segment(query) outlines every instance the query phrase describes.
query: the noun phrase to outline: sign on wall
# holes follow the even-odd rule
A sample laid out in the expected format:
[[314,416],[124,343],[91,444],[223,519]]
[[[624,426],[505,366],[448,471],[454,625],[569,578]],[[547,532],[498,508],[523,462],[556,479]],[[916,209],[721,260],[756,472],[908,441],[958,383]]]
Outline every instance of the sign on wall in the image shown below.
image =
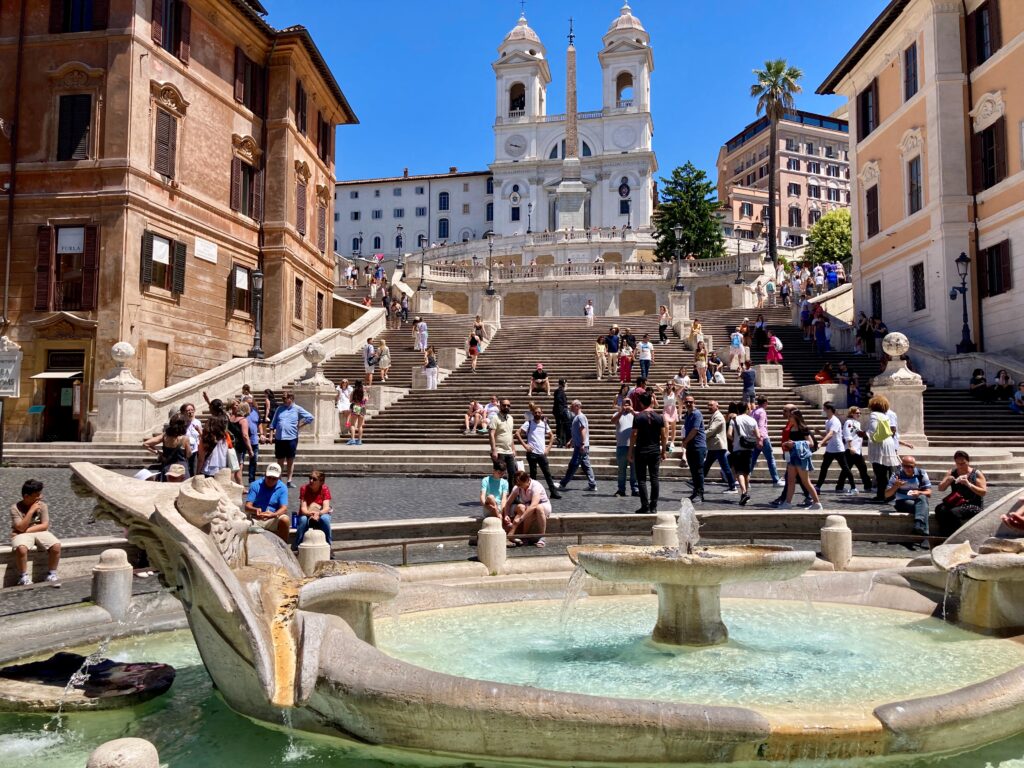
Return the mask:
[[22,355],[21,350],[0,351],[0,397],[11,397],[16,398],[20,397],[20,386]]
[[218,262],[218,248],[217,244],[203,238],[197,237],[195,243],[194,254],[196,258],[215,264]]
[[85,227],[60,227],[57,231],[57,254],[75,254],[84,252],[84,239]]

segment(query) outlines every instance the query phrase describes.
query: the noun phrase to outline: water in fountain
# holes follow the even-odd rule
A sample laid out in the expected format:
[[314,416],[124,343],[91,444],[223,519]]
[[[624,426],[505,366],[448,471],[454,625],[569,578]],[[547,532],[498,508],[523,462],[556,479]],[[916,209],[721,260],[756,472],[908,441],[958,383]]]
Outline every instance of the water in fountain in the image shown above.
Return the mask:
[[575,608],[577,602],[583,594],[583,587],[586,576],[586,572],[582,566],[577,565],[571,575],[567,585],[565,595],[560,608],[559,619],[559,623],[562,634],[565,635],[567,631],[569,621]]
[[679,549],[680,553],[692,554],[700,539],[699,530],[699,522],[696,516],[695,508],[690,500],[684,498],[680,505],[678,520],[678,529]]
[[964,573],[964,568],[962,564],[948,570],[944,590],[942,605],[942,619],[947,621],[947,605],[950,597],[953,591],[954,585],[958,586],[962,581]]
[[297,741],[296,734],[293,724],[291,708],[285,707],[282,711],[282,722],[284,726],[287,738],[287,745],[282,756],[283,762],[288,763],[305,760],[310,755],[310,749],[308,745]]

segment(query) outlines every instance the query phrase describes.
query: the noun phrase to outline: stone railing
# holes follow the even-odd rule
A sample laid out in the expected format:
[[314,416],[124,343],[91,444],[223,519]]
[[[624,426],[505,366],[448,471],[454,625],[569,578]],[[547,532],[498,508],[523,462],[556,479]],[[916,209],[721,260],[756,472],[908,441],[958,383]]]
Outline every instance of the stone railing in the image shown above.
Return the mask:
[[[524,266],[505,266],[493,268],[493,279],[497,281],[545,280],[608,278],[622,279],[663,280],[674,274],[674,266],[666,263],[597,263],[555,264]],[[488,267],[479,265],[471,267],[443,266],[425,264],[426,280],[437,283],[458,283],[465,282],[486,283],[489,277]],[[420,268],[417,263],[408,268],[408,281],[419,280]]]
[[[651,229],[646,227],[637,229],[601,228],[592,228],[588,230],[562,230],[551,232],[538,232],[496,237],[493,246],[493,254],[496,258],[522,254],[524,250],[549,245],[558,245],[567,243],[588,245],[596,243],[601,244],[626,243],[631,247],[647,247],[653,250],[656,245]],[[422,252],[411,252],[404,255],[404,262],[408,264],[418,263],[421,259],[427,262],[446,261],[467,261],[475,257],[481,261],[486,261],[489,250],[486,239],[458,243],[435,245]]]

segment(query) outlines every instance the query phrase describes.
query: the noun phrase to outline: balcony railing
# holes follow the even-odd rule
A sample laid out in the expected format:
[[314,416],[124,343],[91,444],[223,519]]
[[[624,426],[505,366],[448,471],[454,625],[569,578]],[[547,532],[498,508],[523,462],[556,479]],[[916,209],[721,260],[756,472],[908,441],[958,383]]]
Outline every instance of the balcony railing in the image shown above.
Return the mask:
[[512,119],[525,117],[525,110],[510,110],[508,113],[508,118]]
[[82,309],[82,282],[79,280],[71,282],[63,282],[59,281],[55,283],[54,302],[54,311],[73,311]]
[[616,103],[616,107],[619,109],[625,109],[632,108],[635,102],[631,99],[627,99],[625,100],[618,100]]

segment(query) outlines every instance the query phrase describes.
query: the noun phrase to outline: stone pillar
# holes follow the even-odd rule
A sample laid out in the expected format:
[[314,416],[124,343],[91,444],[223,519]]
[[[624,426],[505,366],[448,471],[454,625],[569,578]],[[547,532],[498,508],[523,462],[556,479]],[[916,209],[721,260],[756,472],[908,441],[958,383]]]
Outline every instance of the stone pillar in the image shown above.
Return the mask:
[[821,555],[824,560],[833,564],[836,570],[844,570],[852,558],[852,549],[853,545],[852,532],[843,516],[839,515],[829,515],[826,519],[826,524],[821,530]]
[[324,532],[318,529],[309,529],[298,548],[298,559],[300,567],[306,576],[312,576],[316,570],[317,564],[331,559],[331,547],[327,542]]
[[429,290],[418,290],[413,296],[410,302],[410,308],[412,313],[420,315],[433,312],[433,292]]
[[779,389],[783,388],[783,370],[782,366],[772,364],[754,365],[756,387],[760,388]]
[[440,368],[454,370],[460,366],[467,357],[467,352],[461,348],[449,347],[438,349],[438,364]]
[[480,310],[480,316],[485,325],[485,330],[489,339],[492,337],[495,331],[501,327],[502,307],[502,298],[500,294],[490,295],[485,294],[481,297]]
[[[668,297],[667,304],[673,323],[673,327],[680,336],[686,335],[689,329],[691,292],[687,291],[678,291],[670,290]],[[686,323],[686,328],[681,328],[676,325]]]
[[135,348],[127,342],[119,342],[112,347],[110,354],[116,365],[115,369],[105,378],[97,382],[94,395],[97,412],[93,419],[94,427],[93,442],[135,443],[152,435],[154,420],[149,393],[143,390],[142,382],[136,378],[128,367],[128,363],[135,355]]
[[101,553],[98,564],[92,569],[92,601],[109,613],[114,620],[121,621],[128,612],[132,599],[132,589],[133,569],[124,550],[118,549],[108,549]]
[[679,546],[678,527],[675,517],[672,513],[664,512],[659,512],[656,516],[656,522],[652,529],[653,546],[662,547],[676,548]]
[[155,746],[148,741],[138,738],[121,738],[104,743],[93,751],[88,759],[86,768],[160,768],[159,756]]
[[[421,365],[412,367],[411,390],[423,390],[427,389],[427,379],[425,371]],[[439,385],[451,373],[451,369],[444,368],[439,366],[437,369],[438,373],[438,379],[437,380]]]
[[487,567],[489,575],[497,575],[503,572],[507,558],[506,545],[507,538],[499,519],[493,516],[489,516],[484,519],[477,537],[477,554],[479,561]]
[[300,429],[300,442],[308,444],[333,444],[337,431],[336,391],[333,383],[324,376],[321,366],[326,356],[326,350],[320,342],[311,342],[303,349],[303,354],[310,366],[302,380],[293,388],[296,404],[308,411],[314,418],[313,423]]
[[910,345],[906,336],[900,333],[890,333],[882,340],[882,348],[891,359],[884,371],[873,379],[871,387],[873,394],[886,397],[897,416],[899,438],[918,447],[926,447],[928,443],[924,428],[923,394],[926,389],[921,376],[911,371],[902,357],[909,351]]
[[741,308],[746,309],[754,307],[755,303],[754,296],[745,283],[743,284],[734,284],[730,285],[731,293],[731,306],[734,308]]

